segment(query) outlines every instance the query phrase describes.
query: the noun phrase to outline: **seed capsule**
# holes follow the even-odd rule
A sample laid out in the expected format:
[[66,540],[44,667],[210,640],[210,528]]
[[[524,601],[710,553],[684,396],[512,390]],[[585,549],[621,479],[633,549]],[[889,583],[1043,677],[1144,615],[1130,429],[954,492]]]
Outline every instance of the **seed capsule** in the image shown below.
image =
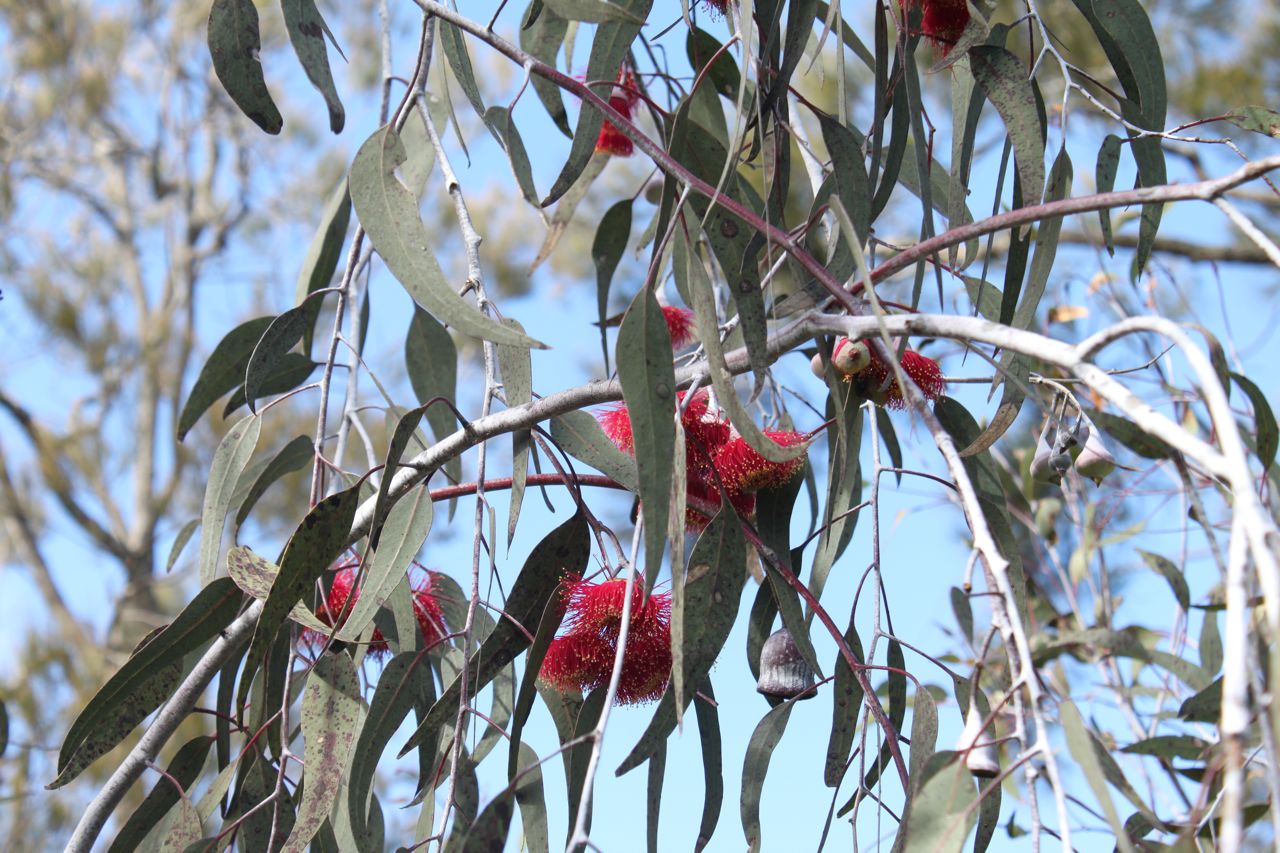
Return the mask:
[[956,751],[965,753],[965,766],[974,777],[991,778],[1000,774],[997,748],[983,729],[982,716],[972,704],[966,716],[966,724],[956,747]]
[[815,681],[814,673],[802,656],[791,634],[785,627],[767,637],[760,654],[760,673],[756,690],[763,695],[784,699],[795,697],[802,699],[811,699],[817,694],[813,688]]

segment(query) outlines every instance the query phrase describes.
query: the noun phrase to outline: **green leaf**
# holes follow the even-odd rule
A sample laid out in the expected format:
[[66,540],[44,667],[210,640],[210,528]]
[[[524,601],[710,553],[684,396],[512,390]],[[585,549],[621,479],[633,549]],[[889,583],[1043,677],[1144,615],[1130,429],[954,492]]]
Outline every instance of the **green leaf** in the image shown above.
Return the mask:
[[1220,718],[1223,690],[1223,678],[1219,677],[1206,687],[1184,701],[1178,711],[1178,717],[1184,721],[1193,722],[1216,723]]
[[978,818],[973,806],[977,798],[974,782],[960,755],[954,752],[945,751],[933,754],[920,771],[921,781],[909,801],[893,849],[905,853],[959,853]]
[[320,224],[310,243],[300,268],[295,294],[295,303],[306,308],[310,317],[303,340],[303,352],[310,352],[314,334],[314,327],[320,311],[322,299],[306,300],[309,294],[329,286],[337,269],[350,219],[351,206],[348,184],[344,177],[330,194],[320,218]]
[[[1121,156],[1121,139],[1113,134],[1108,134],[1099,150],[1095,172],[1096,188],[1099,193],[1113,192]],[[1114,256],[1114,240],[1111,219],[1111,209],[1103,207],[1099,212],[1100,224],[1104,245],[1110,255]]]
[[181,798],[180,791],[188,791],[198,779],[214,740],[213,736],[203,735],[192,739],[180,747],[165,769],[165,774],[159,778],[147,796],[129,817],[112,843],[107,853],[133,853],[139,849],[145,837]]
[[1204,613],[1198,644],[1201,663],[1201,667],[1206,673],[1215,674],[1221,669],[1223,663],[1223,646],[1217,623],[1217,614],[1211,611]]
[[979,812],[974,844],[974,853],[984,853],[989,847],[999,821],[1002,802],[1002,788],[998,785],[983,786],[979,808]]
[[[155,849],[161,853],[176,853],[187,850],[190,846],[199,842],[202,835],[201,821],[193,803],[186,796],[180,797],[163,822],[164,829],[163,838]],[[150,853],[145,842],[140,853]]]
[[342,131],[345,121],[345,112],[335,86],[329,65],[325,36],[333,37],[313,0],[281,0],[282,12],[290,40],[309,80],[323,96],[328,110],[331,131],[336,134]]
[[[646,287],[639,292],[621,322],[616,345],[618,371],[629,416],[637,460],[669,460],[672,456],[675,439],[675,384],[671,341],[663,313],[651,289]],[[667,521],[671,495],[672,468],[664,464],[639,464],[639,497],[648,522],[644,528],[646,589],[651,588],[660,570],[667,539]]]
[[694,701],[702,755],[704,782],[704,805],[695,848],[695,853],[704,849],[711,839],[718,822],[723,800],[724,788],[721,734],[717,707],[714,701],[714,692],[709,678],[705,677],[699,690],[707,699]]
[[551,418],[551,436],[553,441],[568,454],[598,470],[634,493],[639,492],[638,477],[635,460],[618,449],[606,436],[595,417],[583,410],[577,410]]
[[268,316],[246,321],[227,333],[216,346],[201,370],[179,417],[177,432],[177,441],[182,441],[204,412],[218,399],[243,383],[246,369],[255,346],[275,318]]
[[341,788],[349,754],[359,732],[363,705],[360,687],[352,659],[345,653],[324,653],[317,662],[307,682],[301,705],[301,726],[305,749],[305,782],[295,825],[283,848],[283,853],[302,853],[327,818]]
[[1169,560],[1158,554],[1138,549],[1139,553],[1148,567],[1162,576],[1170,586],[1180,608],[1184,611],[1190,610],[1190,592],[1183,572]]
[[962,276],[963,280],[970,299],[979,315],[993,322],[999,322],[1001,310],[1002,294],[999,288],[981,279],[969,276]]
[[610,372],[607,339],[608,299],[613,276],[625,250],[632,226],[632,199],[624,199],[611,206],[601,219],[594,236],[592,248],[592,257],[596,270],[598,322],[606,373]]
[[1256,451],[1262,465],[1264,475],[1275,461],[1280,440],[1280,433],[1275,415],[1265,396],[1257,385],[1245,376],[1232,372],[1230,377],[1248,397],[1253,408],[1256,427]]
[[1266,107],[1254,105],[1233,107],[1226,116],[1227,120],[1245,130],[1265,135],[1274,138],[1280,138],[1280,112]]
[[1059,705],[1060,716],[1070,753],[1079,766],[1100,805],[1107,821],[1116,837],[1117,848],[1132,853],[1134,848],[1125,832],[1106,784],[1101,765],[1093,748],[1091,737],[1078,710],[1071,701],[1064,701]]
[[507,154],[513,174],[525,200],[536,207],[539,199],[527,150],[521,136],[517,124],[513,121],[508,108],[495,106],[487,109],[483,116],[486,125],[494,132]]
[[968,595],[958,587],[952,587],[950,591],[950,598],[953,612],[965,639],[970,643],[974,643],[974,623],[972,611]]
[[781,739],[795,703],[788,701],[770,710],[762,719],[754,731],[748,743],[742,772],[741,819],[745,837],[751,851],[763,850],[760,818],[760,808],[763,786],[772,754]]
[[279,572],[264,603],[249,649],[237,696],[237,706],[243,709],[252,681],[252,674],[263,661],[280,628],[290,613],[345,547],[360,499],[360,483],[321,501],[311,510],[291,536],[281,557]]
[[1168,459],[1174,454],[1174,450],[1162,440],[1145,432],[1134,423],[1123,417],[1109,414],[1098,410],[1086,408],[1085,412],[1092,423],[1134,453],[1148,459]]
[[406,159],[405,148],[398,135],[387,126],[373,134],[361,147],[352,165],[349,181],[352,204],[374,247],[415,302],[441,321],[470,336],[501,344],[545,348],[543,344],[503,326],[466,303],[454,292],[429,247],[428,235],[420,217],[416,198],[393,173]]
[[918,778],[917,774],[922,773],[929,759],[934,754],[938,732],[938,714],[935,702],[926,687],[922,686],[915,692],[912,718],[911,741],[909,756],[909,775],[911,779]]
[[[550,67],[556,67],[556,58],[567,32],[568,22],[541,4],[541,0],[532,0],[521,28],[519,38],[521,48]],[[559,86],[537,75],[532,75],[531,82],[535,92],[555,124],[567,138],[572,136]],[[530,16],[535,14],[536,18],[531,21]]]
[[358,597],[351,606],[347,617],[337,634],[338,639],[354,643],[373,620],[374,614],[386,601],[394,588],[424,544],[432,526],[433,506],[430,492],[420,486],[400,499],[390,511],[381,529],[376,550],[368,566]]
[[201,537],[198,563],[200,583],[207,585],[216,577],[218,557],[220,553],[223,528],[235,487],[257,444],[261,429],[261,419],[253,414],[232,426],[215,451],[204,496],[201,518]]
[[1200,760],[1212,745],[1202,739],[1187,735],[1167,735],[1151,737],[1141,740],[1122,748],[1121,751],[1129,754],[1150,755],[1168,759],[1179,758],[1191,761]]
[[244,598],[229,578],[219,578],[203,588],[172,622],[143,644],[86,704],[68,730],[58,757],[58,777],[46,787],[53,789],[63,786],[78,776],[87,766],[121,742],[135,726],[170,697],[181,681],[184,659],[212,639],[234,619]]
[[[295,390],[308,380],[320,363],[314,362],[306,355],[294,352],[282,354],[272,369],[262,378],[260,387],[256,391],[257,399],[279,395]],[[222,417],[226,419],[246,404],[245,390],[243,384],[231,394],[223,408]]]
[[[439,397],[455,403],[457,396],[458,355],[452,335],[430,314],[416,305],[404,346],[405,362],[411,386],[419,402],[424,405]],[[437,401],[423,411],[437,441],[442,440],[457,429],[457,419],[451,408]],[[445,465],[446,472],[455,480],[461,480],[461,461],[454,459]]]
[[686,40],[686,54],[693,69],[699,74],[703,74],[717,93],[728,98],[736,98],[741,82],[740,72],[729,51],[720,52],[722,45],[714,36],[696,26],[690,30]]
[[[641,23],[648,18],[652,0],[617,0],[617,4],[632,15],[632,20],[607,22],[597,25],[584,78],[589,81],[609,81],[615,79],[631,45],[641,29]],[[541,203],[542,207],[549,206],[559,199],[575,184],[593,155],[596,141],[603,123],[603,112],[585,101],[581,107],[568,158],[555,182]]]
[[[858,717],[864,698],[864,689],[841,653],[837,652],[834,668],[832,723],[824,769],[824,783],[829,787],[838,788],[846,772],[858,725]],[[842,637],[859,663],[864,661],[864,652],[856,629],[855,620],[856,613],[851,611],[849,625]]]
[[588,23],[604,23],[615,21],[643,24],[645,17],[639,17],[628,8],[626,4],[607,0],[542,0],[544,6],[567,20]]
[[[572,834],[586,781],[586,772],[591,749],[577,748],[567,755],[566,776],[569,810],[569,833],[566,839],[566,849],[568,839]],[[602,687],[591,693],[580,706],[573,729],[573,739],[584,739],[584,745],[589,746],[589,742],[584,737],[594,730],[599,721],[607,691]],[[591,816],[590,810],[586,816],[585,827],[590,830]]]
[[450,68],[477,115],[483,118],[487,112],[475,78],[474,70],[467,51],[465,39],[462,31],[452,23],[441,19],[439,23],[438,37]]
[[303,307],[295,307],[277,316],[263,333],[253,350],[245,369],[244,393],[251,412],[255,412],[254,403],[261,393],[264,380],[278,368],[281,360],[302,338],[308,326],[308,311]]
[[257,502],[270,486],[285,475],[302,469],[315,458],[313,440],[300,434],[279,450],[253,481],[239,505],[234,522],[236,529],[242,525]]
[[[496,351],[507,407],[515,408],[532,402],[532,385],[531,354],[526,348],[499,346]],[[508,550],[513,539],[521,507],[526,482],[531,441],[531,430],[512,431],[512,487],[509,500],[508,535]],[[509,318],[502,321],[520,331],[524,330],[516,320]]]
[[1006,49],[992,45],[976,45],[969,50],[968,57],[972,74],[1003,120],[1014,149],[1017,168],[1022,185],[1023,197],[1028,203],[1037,203],[1044,192],[1045,177],[1044,160],[1045,143],[1036,96],[1024,64]]
[[366,823],[366,803],[377,767],[386,746],[417,701],[429,692],[429,687],[422,682],[430,680],[431,674],[424,655],[414,652],[402,652],[391,659],[383,668],[354,748],[348,780],[348,813],[353,832],[358,836],[363,834]]
[[199,526],[200,519],[190,519],[180,530],[175,538],[168,557],[166,561],[165,574],[170,572],[190,539]]
[[279,134],[283,125],[283,120],[266,86],[260,59],[261,44],[257,10],[252,0],[214,0],[209,13],[207,39],[214,70],[224,88],[244,114],[268,134]]
[[[470,675],[467,684],[468,701],[531,643],[524,632],[544,611],[549,600],[558,592],[562,578],[568,574],[580,574],[585,571],[590,557],[590,540],[585,516],[580,511],[546,536],[532,551],[513,584],[503,609],[503,617],[467,664]],[[424,740],[431,738],[456,714],[462,686],[460,678],[455,678],[425,716],[399,753],[401,757]]]
[[660,809],[666,765],[666,746],[664,742],[657,752],[649,760],[646,806],[646,830],[647,850],[651,853],[658,853],[659,843]]

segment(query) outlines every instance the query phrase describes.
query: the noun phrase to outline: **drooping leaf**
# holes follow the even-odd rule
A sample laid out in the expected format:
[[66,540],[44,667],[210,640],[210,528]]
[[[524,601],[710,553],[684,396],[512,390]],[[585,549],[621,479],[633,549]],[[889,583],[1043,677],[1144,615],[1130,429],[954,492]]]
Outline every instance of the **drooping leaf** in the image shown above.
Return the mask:
[[301,726],[305,747],[305,783],[295,825],[283,848],[283,853],[303,853],[328,816],[343,783],[349,754],[359,732],[363,706],[360,687],[353,662],[347,653],[325,653],[319,658],[307,680],[301,707]]
[[541,0],[544,6],[567,20],[588,23],[606,23],[612,21],[624,21],[642,25],[645,19],[637,16],[627,8],[627,4],[608,0]]
[[312,509],[291,536],[280,559],[279,572],[264,603],[249,649],[237,697],[237,706],[243,709],[252,681],[252,675],[266,658],[266,653],[289,614],[341,552],[347,541],[356,510],[361,499],[360,483],[323,500]]
[[508,781],[513,780],[518,770],[518,745],[522,744],[520,737],[524,726],[533,708],[538,676],[547,651],[563,620],[566,609],[566,603],[563,596],[553,595],[546,605],[534,639],[525,661],[525,670],[517,696],[512,718],[508,767]]
[[1092,423],[1134,453],[1148,459],[1168,459],[1174,454],[1174,450],[1162,440],[1147,433],[1126,418],[1086,407],[1085,412]]
[[646,837],[648,853],[659,853],[659,834],[662,791],[666,767],[666,747],[665,742],[649,760],[646,805]]
[[464,334],[501,344],[545,348],[543,344],[503,326],[464,302],[454,291],[429,248],[429,238],[418,211],[417,200],[395,175],[395,171],[406,159],[405,148],[398,135],[387,126],[373,134],[361,147],[352,165],[349,181],[352,204],[372,243],[391,271],[418,305]]
[[504,107],[494,106],[488,108],[483,117],[485,123],[496,135],[506,152],[513,174],[525,200],[536,207],[539,200],[528,152],[517,125],[513,120],[508,109]]
[[330,286],[338,265],[350,219],[351,205],[347,181],[343,178],[330,194],[322,213],[317,230],[310,243],[300,268],[295,293],[295,303],[306,308],[309,317],[303,339],[303,351],[309,353],[313,340],[315,323],[319,316],[322,299],[307,300],[307,296],[316,291]]
[[178,420],[177,433],[178,441],[182,441],[204,412],[218,399],[242,384],[250,356],[262,335],[275,318],[268,316],[246,321],[228,332],[216,346],[201,370],[188,396]]
[[[622,321],[616,344],[618,371],[629,416],[636,457],[641,463],[671,459],[675,439],[675,420],[676,392],[671,340],[663,313],[651,289],[643,288],[633,301]],[[646,587],[651,587],[660,570],[667,539],[667,520],[671,495],[672,468],[665,464],[638,464],[640,499],[648,522],[644,527]]]
[[1121,751],[1129,754],[1150,755],[1168,759],[1178,758],[1194,762],[1202,758],[1211,745],[1206,741],[1190,735],[1163,735],[1143,739],[1122,748]]
[[430,669],[424,656],[415,652],[402,652],[391,659],[383,669],[369,705],[369,709],[354,748],[348,780],[348,814],[353,831],[360,836],[366,824],[366,803],[378,763],[387,744],[415,704],[429,690],[423,681],[430,681]]
[[308,312],[305,307],[299,306],[288,310],[276,317],[263,333],[253,350],[245,369],[244,394],[251,412],[255,412],[254,403],[261,396],[263,381],[278,368],[281,360],[303,337],[309,325]]
[[[555,68],[557,55],[567,32],[568,22],[541,4],[541,0],[532,0],[521,28],[519,38],[521,48],[544,63]],[[567,138],[572,136],[566,111],[559,87],[550,81],[536,75],[530,79],[535,92],[555,124]]]
[[758,724],[748,743],[742,774],[741,817],[744,834],[750,850],[754,852],[763,849],[760,816],[760,806],[765,778],[772,754],[781,739],[795,703],[790,700],[770,710]]
[[625,250],[631,230],[633,200],[625,199],[611,206],[601,219],[596,231],[592,247],[592,257],[596,270],[598,320],[606,372],[609,372],[609,357],[607,339],[608,297],[613,276]]
[[1115,834],[1117,847],[1127,853],[1135,850],[1124,829],[1106,783],[1102,767],[1094,750],[1090,735],[1079,712],[1071,701],[1065,701],[1059,704],[1059,712],[1069,751],[1079,767],[1101,807],[1107,822]]
[[[581,574],[586,568],[590,554],[590,541],[585,516],[579,512],[551,532],[533,549],[512,586],[504,607],[503,617],[467,663],[470,674],[467,685],[468,701],[532,642],[525,632],[543,614],[548,602],[559,589],[562,578],[567,574]],[[457,710],[462,687],[460,678],[455,678],[431,708],[398,754],[402,756],[425,739],[432,738]]]
[[1214,675],[1222,669],[1224,649],[1223,651],[1222,639],[1218,629],[1216,612],[1204,612],[1198,644],[1202,670]]
[[973,76],[1002,118],[1013,146],[1018,171],[1021,179],[1024,197],[1028,203],[1037,203],[1043,193],[1045,181],[1044,158],[1044,129],[1041,124],[1035,94],[1023,63],[1006,49],[992,45],[976,45],[969,50],[968,59]]
[[337,633],[338,639],[354,643],[373,620],[374,614],[386,601],[394,588],[424,544],[431,528],[433,516],[433,506],[430,494],[425,488],[418,487],[400,499],[389,513],[381,529],[376,551],[368,564],[359,596],[351,606],[347,618]]
[[1167,558],[1154,553],[1139,549],[1138,551],[1149,568],[1161,575],[1169,585],[1180,608],[1184,611],[1190,610],[1190,592],[1183,572]]
[[[294,351],[282,355],[266,375],[262,377],[260,385],[256,390],[257,399],[272,397],[292,391],[304,384],[321,364],[313,361],[306,355]],[[223,408],[222,417],[225,419],[246,404],[245,387],[242,385],[233,391]]]
[[[1099,193],[1112,192],[1114,188],[1121,157],[1121,139],[1113,134],[1108,134],[1098,152],[1095,173],[1096,188]],[[1104,246],[1110,255],[1114,256],[1114,238],[1112,229],[1111,210],[1104,207],[1099,212],[1099,217]]]
[[[824,769],[824,783],[829,787],[837,788],[845,775],[857,729],[858,717],[865,697],[862,685],[842,655],[837,654],[834,667],[833,702],[832,725]],[[864,661],[864,653],[856,628],[855,619],[856,613],[851,612],[849,625],[844,634],[843,639],[859,662]]]
[[313,0],[281,0],[282,13],[290,40],[309,80],[323,96],[328,110],[331,131],[336,134],[342,131],[345,121],[345,112],[335,86],[329,64],[325,36],[333,37]]
[[1271,467],[1275,460],[1280,442],[1280,432],[1274,412],[1262,391],[1253,381],[1240,374],[1232,372],[1229,376],[1241,389],[1249,399],[1254,412],[1255,426],[1255,449],[1261,463],[1264,475]]
[[714,700],[714,692],[709,679],[704,679],[698,691],[707,698],[694,703],[701,747],[704,779],[704,804],[695,851],[701,851],[709,844],[719,819],[724,791],[722,749],[718,710]]
[[438,38],[450,68],[476,114],[483,119],[486,114],[486,108],[477,84],[474,70],[467,49],[464,34],[455,24],[441,19],[439,23]]
[[166,562],[165,575],[170,572],[192,536],[199,527],[200,519],[190,519],[179,531],[175,538]]
[[[452,336],[431,314],[416,306],[405,341],[405,362],[411,385],[419,402],[425,406],[424,413],[437,442],[443,439],[457,429],[458,421],[453,411],[443,402],[431,402],[439,398],[456,403],[457,393],[458,354]],[[445,473],[453,480],[461,480],[461,460],[455,457],[445,463]]]
[[909,801],[893,848],[904,853],[959,853],[977,819],[976,811],[971,807],[977,798],[973,780],[960,755],[954,752],[944,751],[933,754],[920,771],[921,781]]
[[224,88],[244,114],[267,133],[278,134],[283,126],[283,120],[266,86],[260,59],[261,43],[257,10],[252,0],[214,0],[210,9],[207,38],[214,70]]
[[181,681],[184,658],[212,639],[234,619],[244,598],[229,578],[219,578],[203,588],[172,622],[139,648],[84,706],[67,732],[58,756],[58,777],[46,787],[53,789],[63,786],[78,776],[88,765],[120,743],[134,727],[166,700]]

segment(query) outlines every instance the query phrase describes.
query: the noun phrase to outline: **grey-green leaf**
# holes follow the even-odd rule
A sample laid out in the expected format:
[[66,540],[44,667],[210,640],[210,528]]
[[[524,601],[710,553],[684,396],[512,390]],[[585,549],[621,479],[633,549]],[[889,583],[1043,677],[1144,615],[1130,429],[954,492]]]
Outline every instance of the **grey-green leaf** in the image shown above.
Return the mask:
[[342,131],[345,121],[345,112],[335,86],[329,64],[325,36],[332,36],[313,0],[281,0],[282,13],[290,40],[309,80],[323,96],[328,110],[331,131],[336,134]]
[[972,777],[958,754],[954,752],[937,752],[929,759],[921,771],[922,780],[909,802],[894,848],[905,853],[959,853],[978,817],[972,806],[978,797]]
[[301,708],[301,726],[305,747],[305,781],[294,828],[283,848],[283,853],[302,853],[328,817],[341,788],[349,754],[359,731],[363,701],[354,665],[347,653],[326,653],[320,657],[307,681]]
[[752,853],[762,849],[760,810],[763,786],[772,754],[781,739],[795,703],[790,700],[770,710],[758,724],[748,743],[742,772],[741,819],[745,837]]
[[261,419],[251,414],[233,426],[215,450],[204,497],[201,518],[201,535],[198,566],[200,582],[207,585],[213,580],[216,574],[224,524],[237,483],[256,447],[261,432]]
[[608,439],[596,419],[587,411],[577,410],[551,418],[551,437],[568,454],[600,471],[633,492],[638,492],[638,477],[635,460],[621,451]]
[[216,346],[201,370],[188,396],[178,420],[177,437],[180,442],[202,415],[215,401],[243,383],[246,368],[255,346],[274,318],[269,316],[252,319],[241,324],[226,334]]
[[971,48],[968,57],[973,75],[1003,120],[1014,148],[1016,165],[1022,184],[1023,197],[1029,204],[1038,202],[1044,190],[1045,178],[1044,155],[1044,132],[1041,126],[1035,94],[1023,63],[1004,48],[992,45],[979,45]]
[[237,528],[242,525],[259,499],[271,485],[285,475],[300,470],[314,458],[314,448],[312,440],[308,436],[299,435],[283,446],[257,476],[247,490],[238,507],[234,523]]
[[283,356],[301,340],[308,326],[308,313],[305,307],[296,307],[277,316],[263,333],[255,347],[246,366],[244,384],[244,393],[251,412],[255,412],[254,403],[260,395],[264,379],[275,370]]
[[283,120],[267,89],[260,59],[261,42],[256,8],[252,0],[213,0],[209,16],[207,37],[214,70],[224,88],[243,113],[269,134],[278,134],[283,126]]
[[353,162],[349,179],[352,204],[372,243],[392,273],[415,301],[440,321],[448,323],[464,334],[501,344],[545,348],[543,344],[504,326],[464,302],[448,282],[429,246],[427,233],[419,214],[417,200],[395,175],[395,171],[406,158],[405,149],[397,134],[387,126],[376,132],[362,145]]

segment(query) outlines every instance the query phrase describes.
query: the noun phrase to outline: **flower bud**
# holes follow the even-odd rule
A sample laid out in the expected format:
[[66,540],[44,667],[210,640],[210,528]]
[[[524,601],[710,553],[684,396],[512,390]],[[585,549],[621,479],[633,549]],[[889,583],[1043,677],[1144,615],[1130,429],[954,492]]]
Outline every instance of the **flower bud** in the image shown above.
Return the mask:
[[860,373],[870,364],[871,354],[868,345],[862,341],[852,341],[846,338],[842,338],[837,342],[832,357],[832,362],[838,372],[845,376],[850,376]]
[[801,699],[811,699],[817,694],[813,688],[815,680],[814,673],[802,656],[791,634],[785,627],[768,636],[761,650],[757,691],[764,695],[781,699],[789,699],[797,696]]
[[810,364],[811,372],[817,377],[821,379],[825,377],[824,365],[821,353],[817,353],[812,358]]
[[955,750],[965,754],[965,766],[974,777],[992,778],[1000,774],[997,748],[990,738],[984,731],[982,716],[972,703],[966,716],[966,723]]

